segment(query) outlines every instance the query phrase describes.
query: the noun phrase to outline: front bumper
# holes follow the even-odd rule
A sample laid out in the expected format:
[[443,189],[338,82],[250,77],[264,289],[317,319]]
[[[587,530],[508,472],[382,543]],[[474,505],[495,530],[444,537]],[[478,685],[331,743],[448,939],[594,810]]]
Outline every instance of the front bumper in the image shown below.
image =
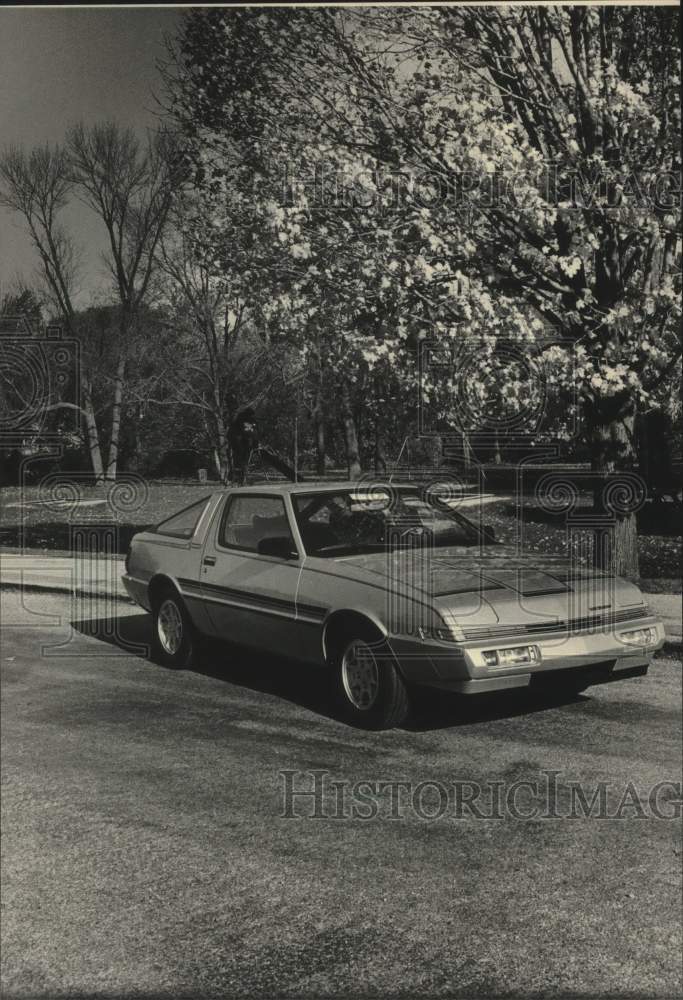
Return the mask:
[[[613,631],[559,635],[553,634],[517,637],[512,635],[493,642],[451,643],[392,636],[390,643],[408,682],[441,688],[464,694],[504,690],[535,685],[545,674],[549,683],[555,677],[586,674],[586,683],[598,683],[644,673],[654,653],[663,646],[665,637],[663,623],[655,617],[637,621],[634,627],[656,629],[657,639],[651,645],[635,647],[627,645],[618,638],[617,631],[628,630],[629,624],[621,624]],[[539,648],[541,661],[513,666],[487,666],[483,661],[482,651],[497,648],[531,645]]]

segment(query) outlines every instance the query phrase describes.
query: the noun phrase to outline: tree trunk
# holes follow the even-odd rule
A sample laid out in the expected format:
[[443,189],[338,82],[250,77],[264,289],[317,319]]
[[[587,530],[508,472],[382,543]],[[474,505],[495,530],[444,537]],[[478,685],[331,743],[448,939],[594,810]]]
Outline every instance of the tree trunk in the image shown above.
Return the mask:
[[469,469],[472,461],[472,455],[470,441],[467,432],[463,430],[461,433],[462,441],[462,446],[464,465],[465,469]]
[[374,470],[375,474],[380,475],[386,473],[387,466],[383,440],[382,427],[382,422],[380,416],[381,409],[379,401],[381,388],[379,379],[376,374],[373,381],[375,401],[374,438]]
[[502,459],[500,447],[499,434],[496,428],[493,433],[493,463],[496,465],[502,465]]
[[375,431],[374,464],[374,470],[377,475],[382,475],[386,473],[387,467],[386,456],[384,450],[380,431],[378,426],[376,424]]
[[635,581],[639,579],[639,564],[637,540],[637,526],[635,513],[631,513],[621,517],[617,517],[609,536],[609,561],[606,566],[599,567],[607,569],[616,575]]
[[443,452],[443,439],[440,434],[436,434],[431,440],[430,445],[430,453],[431,471],[438,474],[441,470],[442,466]]
[[314,425],[316,454],[316,472],[318,476],[323,477],[326,470],[326,446],[325,421],[321,395],[319,391],[316,396],[315,404],[312,416]]
[[217,456],[217,461],[219,476],[224,484],[228,482],[230,474],[230,464],[227,434],[224,420],[220,411],[216,412],[216,427],[217,439],[215,451]]
[[98,432],[92,399],[89,386],[84,390],[83,399],[83,407],[87,438],[88,445],[94,478],[97,483],[101,482],[103,478],[103,465]]
[[613,399],[600,402],[589,415],[591,423],[592,468],[597,477],[593,489],[595,521],[594,565],[598,568],[634,580],[639,578],[636,511],[639,504],[637,481],[623,478],[620,485],[619,471],[632,471],[635,457],[633,434],[635,421],[634,403],[627,399]]
[[129,436],[130,434],[130,448],[126,460],[126,470],[136,473],[140,470],[141,464],[139,430],[143,417],[143,411],[138,407],[134,419],[130,421]]
[[112,411],[111,436],[110,440],[106,473],[105,478],[110,481],[116,480],[118,456],[118,447],[120,431],[122,405],[126,362],[124,354],[119,359],[116,372],[114,388],[114,397]]
[[350,400],[350,394],[348,382],[344,381],[342,389],[342,418],[346,456],[347,460],[348,478],[352,480],[358,480],[361,476],[362,472],[359,453],[358,437]]

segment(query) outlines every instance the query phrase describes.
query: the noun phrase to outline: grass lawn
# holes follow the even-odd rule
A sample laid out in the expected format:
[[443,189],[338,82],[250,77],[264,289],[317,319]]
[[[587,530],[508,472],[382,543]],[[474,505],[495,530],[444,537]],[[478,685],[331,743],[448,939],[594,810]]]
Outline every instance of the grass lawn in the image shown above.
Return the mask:
[[[24,489],[6,488],[0,491],[0,546],[6,549],[24,547],[68,553],[73,549],[73,533],[76,526],[114,525],[117,530],[115,551],[124,553],[133,534],[162,520],[175,512],[219,488],[216,484],[185,483],[156,481],[147,483],[144,489],[129,491],[124,481],[109,487],[78,485],[73,497],[62,487],[51,495],[39,486]],[[681,559],[680,512],[669,503],[657,508],[649,504],[639,514],[639,545],[641,584],[647,592],[681,593]],[[497,538],[504,542],[522,542],[525,551],[554,554],[568,554],[568,537],[565,516],[552,514],[540,509],[535,501],[530,498],[519,503],[501,499],[482,508],[482,519],[495,528]],[[579,512],[590,512],[590,499],[586,496],[579,503]],[[583,546],[584,542],[575,536],[572,544]],[[468,512],[476,516],[476,509]]]
[[[504,499],[482,507],[482,520],[495,528],[496,538],[502,542],[519,544],[521,539],[523,551],[567,555],[571,546],[575,553],[579,545],[586,554],[590,551],[589,530],[573,533],[570,541],[566,516],[562,514],[554,515],[541,509],[535,501],[530,498],[519,503]],[[640,583],[645,592],[681,593],[681,554],[680,511],[665,503],[660,509],[648,504],[638,515],[638,546],[641,578]],[[579,501],[577,513],[590,514],[592,501],[586,497]]]
[[7,548],[20,546],[69,553],[73,547],[73,532],[76,527],[113,525],[117,530],[117,552],[125,552],[133,534],[154,525],[219,488],[215,483],[147,482],[143,488],[129,490],[124,481],[106,486],[74,484],[74,495],[69,484],[61,484],[51,492],[39,486],[25,488],[11,487],[0,490],[0,546]]

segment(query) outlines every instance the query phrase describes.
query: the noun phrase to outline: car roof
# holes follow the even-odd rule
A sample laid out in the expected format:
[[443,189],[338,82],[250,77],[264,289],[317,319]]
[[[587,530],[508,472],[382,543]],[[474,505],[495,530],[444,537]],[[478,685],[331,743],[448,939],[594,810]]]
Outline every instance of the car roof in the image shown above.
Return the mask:
[[353,490],[372,490],[385,488],[398,489],[414,489],[418,487],[419,483],[402,483],[396,484],[381,480],[365,481],[356,481],[347,480],[334,482],[326,481],[318,481],[262,483],[238,487],[226,487],[225,492],[251,494],[270,494],[277,495],[319,492],[339,492]]

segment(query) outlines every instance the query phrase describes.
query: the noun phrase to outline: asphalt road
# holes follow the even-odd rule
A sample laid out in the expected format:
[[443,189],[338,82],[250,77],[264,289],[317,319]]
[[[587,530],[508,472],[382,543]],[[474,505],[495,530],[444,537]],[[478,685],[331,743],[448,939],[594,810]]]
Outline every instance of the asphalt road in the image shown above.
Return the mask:
[[[657,658],[647,677],[596,688],[570,702],[495,698],[477,706],[441,696],[424,696],[408,728],[381,734],[352,730],[331,718],[321,675],[293,664],[219,646],[207,650],[200,671],[172,673],[142,656],[150,619],[127,604],[72,607],[66,597],[7,592],[2,594],[3,980],[5,998],[326,996],[678,995],[681,989],[680,824],[668,818],[676,809],[664,788],[653,809],[647,794],[657,782],[681,780],[681,664]],[[581,781],[588,796],[605,781],[608,818],[571,813],[570,781]],[[321,769],[319,818],[307,818],[313,799],[293,799],[286,819],[283,769],[297,788],[312,788],[311,769]],[[349,782],[438,782],[419,793],[389,785],[365,788],[366,799],[341,799],[330,780]],[[561,772],[549,819],[547,796],[533,797],[549,768]],[[477,810],[462,805],[476,786],[461,782],[486,783]],[[489,808],[488,789],[501,788],[503,810]]]

